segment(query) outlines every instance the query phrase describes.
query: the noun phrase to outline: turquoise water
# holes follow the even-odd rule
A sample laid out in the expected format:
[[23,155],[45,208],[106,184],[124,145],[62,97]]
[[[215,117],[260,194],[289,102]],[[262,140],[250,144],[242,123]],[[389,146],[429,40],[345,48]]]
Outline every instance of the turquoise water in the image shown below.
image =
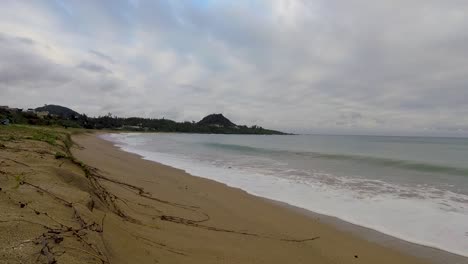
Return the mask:
[[231,186],[241,188],[253,194],[281,201],[313,211],[337,217],[349,222],[360,225],[413,242],[438,248],[468,257],[468,139],[459,138],[356,136],[295,135],[291,136],[226,135],[170,134],[115,134],[104,136],[127,151],[137,153],[148,159],[187,170],[191,174],[223,182]]

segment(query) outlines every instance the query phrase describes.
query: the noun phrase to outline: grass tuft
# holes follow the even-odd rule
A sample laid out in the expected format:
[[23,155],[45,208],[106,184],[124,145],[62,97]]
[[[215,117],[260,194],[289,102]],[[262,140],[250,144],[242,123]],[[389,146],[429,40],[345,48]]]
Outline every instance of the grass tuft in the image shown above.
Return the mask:
[[24,180],[22,176],[20,175],[16,175],[15,177],[16,185],[12,188],[14,189],[18,189],[20,185],[23,185],[24,184]]

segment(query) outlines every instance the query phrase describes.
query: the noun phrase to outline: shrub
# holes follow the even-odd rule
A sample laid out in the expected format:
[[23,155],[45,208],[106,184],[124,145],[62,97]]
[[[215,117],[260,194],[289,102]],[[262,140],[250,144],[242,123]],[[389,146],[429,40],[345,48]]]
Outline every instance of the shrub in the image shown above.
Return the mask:
[[62,159],[68,157],[64,154],[65,153],[57,152],[55,154],[55,159]]

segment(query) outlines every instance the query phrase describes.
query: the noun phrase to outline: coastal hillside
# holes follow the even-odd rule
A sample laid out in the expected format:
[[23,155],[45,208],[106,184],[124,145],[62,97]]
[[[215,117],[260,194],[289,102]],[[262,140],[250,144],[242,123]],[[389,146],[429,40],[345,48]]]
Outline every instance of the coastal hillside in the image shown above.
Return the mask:
[[126,118],[114,116],[110,113],[104,116],[90,117],[85,114],[79,114],[78,112],[66,107],[57,105],[45,105],[45,106],[23,111],[22,109],[3,107],[0,113],[0,119],[8,119],[11,124],[24,124],[50,126],[57,126],[92,129],[104,129],[129,131],[168,132],[195,133],[224,134],[250,134],[273,135],[281,135],[286,133],[261,127],[257,125],[250,126],[242,125],[237,125],[232,122],[222,114],[211,114],[203,118],[199,122],[191,121],[177,122],[169,119],[161,118],[150,118],[132,117]]
[[235,127],[237,126],[228,119],[221,114],[210,114],[198,122],[198,125],[207,126],[211,126],[230,127]]
[[35,111],[38,112],[47,112],[51,115],[55,115],[61,117],[68,118],[77,117],[81,115],[77,112],[69,108],[58,105],[44,105],[46,106],[36,108]]

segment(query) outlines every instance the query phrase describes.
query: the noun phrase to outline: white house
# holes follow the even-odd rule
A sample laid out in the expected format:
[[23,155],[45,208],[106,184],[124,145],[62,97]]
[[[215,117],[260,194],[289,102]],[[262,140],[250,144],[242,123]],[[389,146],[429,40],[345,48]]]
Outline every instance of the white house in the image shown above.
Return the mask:
[[47,111],[37,111],[39,112],[35,112],[38,117],[43,118],[48,116],[49,114],[49,112]]

